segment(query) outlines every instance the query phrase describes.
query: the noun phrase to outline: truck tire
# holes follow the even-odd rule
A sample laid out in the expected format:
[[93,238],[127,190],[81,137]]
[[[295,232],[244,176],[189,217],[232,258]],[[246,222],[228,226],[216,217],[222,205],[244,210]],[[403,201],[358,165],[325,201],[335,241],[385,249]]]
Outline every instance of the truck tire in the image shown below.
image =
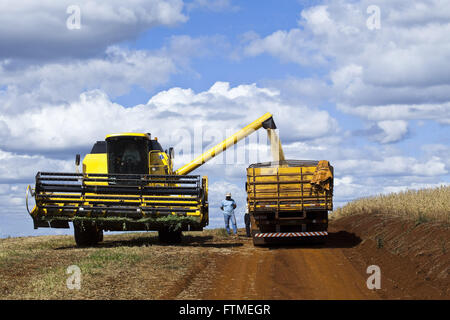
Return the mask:
[[254,247],[255,246],[262,246],[268,243],[267,242],[264,237],[256,237],[255,235],[258,233],[260,233],[260,230],[256,228],[252,228],[251,233]]
[[328,238],[328,236],[317,236],[319,237],[314,237],[311,241],[312,243],[317,244],[325,244],[327,242]]
[[95,245],[99,242],[103,241],[103,230],[98,229],[96,225],[89,225],[77,223],[74,223],[74,236],[76,244],[80,247],[91,246]]
[[253,245],[256,246],[261,246],[266,244],[266,242],[264,238],[263,238],[252,236],[253,241]]
[[169,244],[177,244],[182,242],[182,231],[180,230],[175,231],[166,229],[162,229],[158,231],[159,242]]

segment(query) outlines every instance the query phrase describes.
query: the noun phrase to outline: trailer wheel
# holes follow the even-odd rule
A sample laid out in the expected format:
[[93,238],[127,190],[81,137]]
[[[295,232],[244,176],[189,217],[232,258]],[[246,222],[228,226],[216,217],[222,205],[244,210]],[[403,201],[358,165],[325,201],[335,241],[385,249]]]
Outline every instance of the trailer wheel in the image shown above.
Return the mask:
[[182,231],[180,230],[175,231],[166,229],[160,229],[158,233],[159,240],[161,243],[172,244],[176,244],[181,243],[182,239]]
[[103,230],[98,229],[96,225],[83,225],[79,223],[74,223],[74,236],[76,244],[80,247],[87,246],[91,246],[96,244],[99,242],[103,241]]
[[325,244],[327,242],[328,238],[328,236],[317,236],[310,240],[311,243],[316,244]]
[[254,246],[262,246],[266,244],[268,243],[264,237],[256,237],[256,234],[260,232],[259,229],[254,228],[251,232],[253,243]]
[[266,243],[265,239],[261,237],[256,237],[254,236],[252,237],[253,241],[253,245],[256,246],[261,246],[266,244]]

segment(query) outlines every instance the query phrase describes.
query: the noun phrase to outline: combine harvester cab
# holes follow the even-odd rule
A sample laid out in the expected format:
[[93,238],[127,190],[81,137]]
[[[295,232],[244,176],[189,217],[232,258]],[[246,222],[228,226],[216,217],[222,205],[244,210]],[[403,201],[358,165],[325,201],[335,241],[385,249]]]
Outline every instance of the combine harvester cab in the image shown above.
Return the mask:
[[323,243],[327,240],[328,212],[332,210],[333,180],[333,167],[325,160],[319,161],[297,160],[281,160],[281,161],[261,163],[250,165],[247,169],[247,179],[246,186],[248,206],[251,220],[251,231],[254,244],[259,245],[274,243],[297,242],[305,240],[309,242]]
[[[161,242],[176,243],[181,241],[182,231],[201,231],[209,223],[208,208],[208,181],[206,176],[188,175],[195,169],[247,136],[262,127],[269,130],[275,126],[271,114],[267,113],[177,170],[173,171],[173,147],[164,152],[156,138],[152,140],[150,134],[138,133],[128,133],[107,135],[104,141],[96,141],[90,153],[83,158],[82,173],[37,172],[34,190],[28,185],[26,199],[27,209],[33,219],[35,229],[42,227],[61,228],[69,228],[69,222],[73,222],[76,243],[80,246],[93,245],[103,240],[103,231],[158,231]],[[28,205],[28,194],[35,196],[36,204],[30,213]],[[80,158],[77,154],[76,164],[78,167]]]

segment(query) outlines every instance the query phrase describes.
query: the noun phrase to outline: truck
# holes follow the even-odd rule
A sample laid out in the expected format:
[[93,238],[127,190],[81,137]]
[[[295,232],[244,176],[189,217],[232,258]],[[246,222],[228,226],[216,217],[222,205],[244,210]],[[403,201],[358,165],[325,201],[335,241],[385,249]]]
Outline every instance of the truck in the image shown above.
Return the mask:
[[251,235],[255,246],[274,243],[297,242],[307,240],[308,242],[323,243],[328,239],[328,211],[333,210],[333,168],[327,160],[316,161],[310,160],[283,160],[252,164],[247,169],[246,189],[247,197],[247,205],[251,223]]

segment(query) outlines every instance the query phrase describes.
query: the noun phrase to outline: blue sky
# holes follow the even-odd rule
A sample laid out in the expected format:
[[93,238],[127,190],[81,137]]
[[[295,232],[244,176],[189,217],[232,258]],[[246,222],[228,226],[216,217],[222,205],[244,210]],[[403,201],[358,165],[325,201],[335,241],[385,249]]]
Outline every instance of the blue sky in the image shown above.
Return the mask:
[[[221,136],[238,129],[266,112],[273,112],[287,156],[294,159],[328,159],[335,167],[335,205],[340,206],[353,199],[377,194],[449,184],[450,178],[450,86],[449,59],[450,5],[437,0],[408,1],[404,0],[306,1],[158,0],[124,3],[120,1],[78,1],[80,28],[68,28],[70,1],[44,1],[14,0],[14,11],[8,1],[1,1],[0,10],[0,237],[49,234],[61,231],[48,229],[34,230],[25,209],[24,196],[27,184],[32,184],[37,171],[74,171],[73,159],[76,153],[86,154],[96,140],[102,140],[107,133],[129,131],[150,132],[159,138],[164,147],[174,146],[180,152],[175,165],[180,166],[196,155],[188,141],[179,141],[178,131],[193,134],[195,128]],[[231,191],[242,209],[244,202],[243,176],[248,163],[225,163],[214,161],[194,172],[210,176],[211,227],[222,227],[222,218],[217,206],[226,191]],[[249,151],[249,141],[238,144],[237,152]],[[238,222],[242,227],[243,220],[239,209]],[[378,16],[369,9],[372,5],[379,12]]]

